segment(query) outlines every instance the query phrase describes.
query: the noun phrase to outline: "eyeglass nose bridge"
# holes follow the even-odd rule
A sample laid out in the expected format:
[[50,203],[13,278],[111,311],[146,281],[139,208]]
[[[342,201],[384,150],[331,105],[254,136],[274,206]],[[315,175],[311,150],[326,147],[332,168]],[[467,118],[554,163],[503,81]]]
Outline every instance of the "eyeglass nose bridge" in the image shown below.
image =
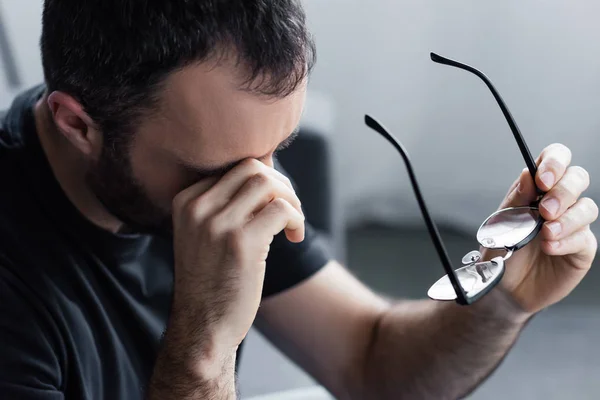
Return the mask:
[[[504,257],[496,257],[488,261],[478,261],[462,267],[454,271],[464,297],[462,297],[454,290],[450,281],[450,275],[445,275],[432,285],[427,292],[429,298],[438,301],[446,301],[455,300],[462,304],[472,304],[492,290],[504,275],[505,261],[512,254],[512,250]],[[472,252],[466,255],[471,255]]]
[[470,265],[475,263],[479,261],[480,260],[482,255],[481,255],[480,251],[474,250],[465,255],[462,260],[462,264],[466,266],[466,265]]

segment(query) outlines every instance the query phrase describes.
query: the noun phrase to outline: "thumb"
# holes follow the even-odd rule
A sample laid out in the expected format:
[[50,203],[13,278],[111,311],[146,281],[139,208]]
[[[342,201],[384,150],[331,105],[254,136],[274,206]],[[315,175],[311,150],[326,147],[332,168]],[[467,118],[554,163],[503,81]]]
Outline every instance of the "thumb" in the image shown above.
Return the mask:
[[521,173],[515,183],[502,203],[500,208],[524,206],[528,205],[535,200],[537,196],[537,192],[535,184],[530,174],[529,170],[526,167]]

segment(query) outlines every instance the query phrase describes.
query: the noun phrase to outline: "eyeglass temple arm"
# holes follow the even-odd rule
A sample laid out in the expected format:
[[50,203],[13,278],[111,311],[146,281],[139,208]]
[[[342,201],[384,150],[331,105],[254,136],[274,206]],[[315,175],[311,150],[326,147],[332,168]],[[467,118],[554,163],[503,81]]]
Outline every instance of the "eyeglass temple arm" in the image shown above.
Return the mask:
[[392,136],[382,125],[369,115],[365,115],[365,121],[366,125],[382,135],[392,144],[401,155],[406,165],[413,189],[417,199],[419,206],[433,242],[443,266],[461,302],[466,301],[466,295],[462,287],[459,282],[449,257],[437,228],[429,213],[421,192],[414,172],[408,154],[399,141]]
[[431,52],[431,60],[437,63],[456,67],[470,72],[476,75],[483,80],[492,93],[501,109],[508,123],[518,145],[522,155],[531,175],[538,194],[544,194],[537,186],[535,183],[535,179],[537,172],[537,166],[523,137],[516,123],[504,101],[489,79],[480,71],[470,66],[441,56]]

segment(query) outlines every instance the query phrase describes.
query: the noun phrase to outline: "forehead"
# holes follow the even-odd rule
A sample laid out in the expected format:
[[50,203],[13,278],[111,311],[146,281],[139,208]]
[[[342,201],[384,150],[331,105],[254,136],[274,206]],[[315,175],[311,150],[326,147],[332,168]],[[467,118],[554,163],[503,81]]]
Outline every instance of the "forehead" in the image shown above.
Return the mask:
[[158,143],[183,161],[193,165],[211,166],[251,157],[261,157],[270,152],[295,129],[300,120],[304,103],[306,89],[304,82],[294,93],[282,98],[269,98],[241,90],[237,71],[232,67],[225,65],[218,66],[201,64],[188,67],[172,74],[167,80],[162,96],[159,116],[149,129],[148,139]]

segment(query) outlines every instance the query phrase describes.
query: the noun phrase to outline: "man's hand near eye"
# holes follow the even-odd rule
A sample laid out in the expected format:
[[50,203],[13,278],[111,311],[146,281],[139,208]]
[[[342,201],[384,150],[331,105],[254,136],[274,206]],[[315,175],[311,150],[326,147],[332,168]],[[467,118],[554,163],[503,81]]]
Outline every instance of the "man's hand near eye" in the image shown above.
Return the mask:
[[299,201],[289,180],[277,171],[256,160],[246,160],[231,170],[219,180],[211,179],[197,183],[176,196],[173,203],[174,248],[175,260],[174,296],[169,323],[150,384],[148,399],[203,399],[207,398],[232,399],[236,397],[234,378],[236,351],[254,321],[260,302],[267,255],[274,236],[284,230],[289,241],[300,242],[304,237],[304,218]]

